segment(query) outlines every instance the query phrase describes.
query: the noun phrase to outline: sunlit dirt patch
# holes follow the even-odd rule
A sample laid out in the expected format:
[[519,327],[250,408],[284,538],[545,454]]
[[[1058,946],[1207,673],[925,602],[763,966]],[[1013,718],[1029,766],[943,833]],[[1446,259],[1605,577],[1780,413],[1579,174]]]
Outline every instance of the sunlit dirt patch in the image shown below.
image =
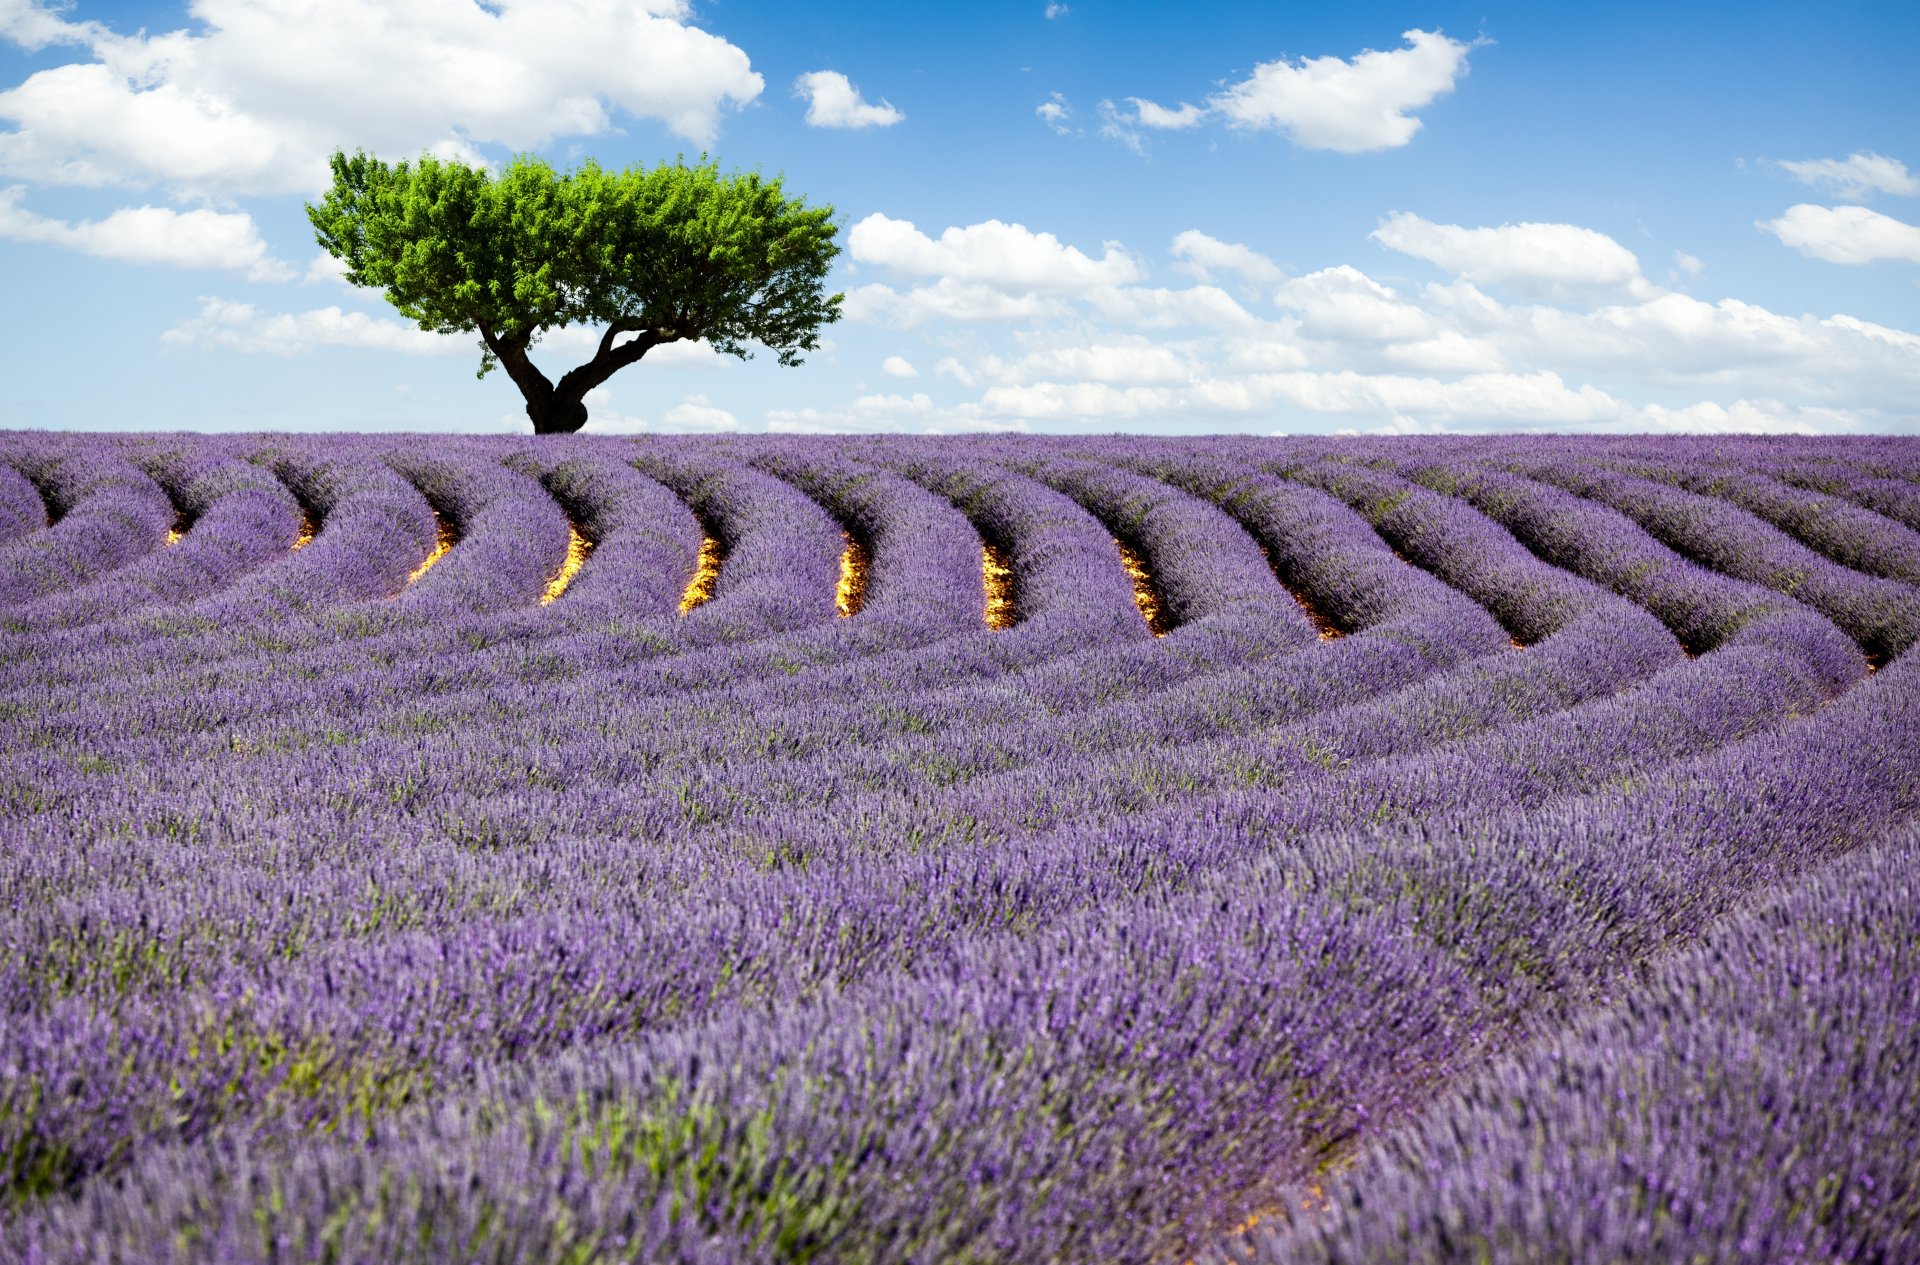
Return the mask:
[[1122,564],[1132,584],[1135,602],[1154,637],[1162,637],[1172,630],[1171,617],[1146,565],[1145,558],[1127,544],[1116,537],[1114,543],[1119,552]]
[[192,520],[189,514],[184,511],[177,511],[175,522],[165,538],[165,546],[172,546],[178,543],[192,526]]
[[[1268,1209],[1250,1214],[1226,1233],[1229,1239],[1240,1239],[1266,1223],[1274,1221],[1292,1221],[1296,1215],[1283,1206],[1277,1205]],[[1331,1211],[1332,1204],[1322,1184],[1315,1182],[1301,1190],[1296,1206],[1298,1214],[1310,1215]]]
[[684,615],[712,598],[724,555],[724,551],[718,539],[709,534],[703,536],[699,551],[696,570],[683,593],[679,610]]
[[1014,598],[1014,578],[1008,555],[993,544],[982,544],[982,570],[985,599],[985,624],[991,632],[1003,631],[1013,626],[1018,616]]
[[839,618],[849,618],[859,613],[863,606],[871,563],[870,551],[861,541],[848,532],[842,532],[845,548],[841,556],[839,579],[836,588],[836,608]]
[[292,551],[297,551],[310,544],[317,534],[318,528],[311,511],[302,506],[302,519],[298,535],[290,547]]
[[568,522],[569,540],[566,556],[559,569],[549,582],[540,600],[541,605],[551,604],[564,593],[592,552],[594,544],[570,518]]
[[409,574],[406,584],[410,585],[422,578],[434,565],[446,555],[457,542],[458,537],[451,524],[436,510],[434,512],[437,529],[437,537],[435,547],[425,560]]

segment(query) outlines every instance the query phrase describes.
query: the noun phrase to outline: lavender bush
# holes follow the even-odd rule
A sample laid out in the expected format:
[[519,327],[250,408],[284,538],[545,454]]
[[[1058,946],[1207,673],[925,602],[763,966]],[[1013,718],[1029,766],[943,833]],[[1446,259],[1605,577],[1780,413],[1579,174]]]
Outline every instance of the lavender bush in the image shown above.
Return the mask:
[[10,432],[0,447],[0,1259],[49,1262],[1902,1260],[1919,1250],[1912,823],[1920,811],[1919,451],[1903,440],[1253,440],[50,436]]

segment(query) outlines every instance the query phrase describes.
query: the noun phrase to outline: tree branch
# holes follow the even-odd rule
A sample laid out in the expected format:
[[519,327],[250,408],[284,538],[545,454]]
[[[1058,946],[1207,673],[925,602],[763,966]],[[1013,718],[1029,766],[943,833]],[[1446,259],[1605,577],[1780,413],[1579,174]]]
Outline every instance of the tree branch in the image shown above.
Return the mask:
[[[590,390],[602,384],[617,371],[639,361],[652,348],[666,342],[679,341],[679,335],[664,335],[652,330],[646,330],[633,340],[615,349],[601,351],[590,361],[566,373],[554,388],[556,395],[564,399],[580,399]],[[603,338],[603,348],[607,347],[607,339]]]

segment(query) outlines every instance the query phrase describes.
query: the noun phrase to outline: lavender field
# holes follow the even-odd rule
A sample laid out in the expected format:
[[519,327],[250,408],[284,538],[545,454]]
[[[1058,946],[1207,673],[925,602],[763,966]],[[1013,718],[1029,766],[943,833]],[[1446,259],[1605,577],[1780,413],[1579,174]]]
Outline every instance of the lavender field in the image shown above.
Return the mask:
[[0,450],[0,1260],[36,1262],[1363,1262],[1920,1261],[1920,568],[1920,442],[1908,439],[1362,439],[85,436],[4,432]]

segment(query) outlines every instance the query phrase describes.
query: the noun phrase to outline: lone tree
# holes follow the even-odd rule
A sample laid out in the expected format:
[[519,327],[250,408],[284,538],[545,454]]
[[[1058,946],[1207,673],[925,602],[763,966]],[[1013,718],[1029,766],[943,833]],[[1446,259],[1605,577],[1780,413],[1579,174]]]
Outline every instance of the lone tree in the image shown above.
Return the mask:
[[[349,282],[384,289],[387,300],[426,331],[478,333],[483,346],[479,377],[500,365],[520,389],[536,434],[578,432],[588,418],[584,395],[661,343],[702,339],[719,351],[750,359],[752,343],[771,349],[789,367],[818,346],[817,330],[838,318],[842,294],[824,295],[824,277],[836,253],[832,206],[812,208],[754,172],[724,175],[710,162],[607,171],[591,161],[565,175],[535,157],[516,158],[500,173],[428,156],[390,164],[366,154],[336,152],[330,160],[334,183],[321,202],[306,207],[321,246],[345,264]],[[552,381],[529,359],[529,350],[546,331],[575,324],[605,327],[592,358]]]

